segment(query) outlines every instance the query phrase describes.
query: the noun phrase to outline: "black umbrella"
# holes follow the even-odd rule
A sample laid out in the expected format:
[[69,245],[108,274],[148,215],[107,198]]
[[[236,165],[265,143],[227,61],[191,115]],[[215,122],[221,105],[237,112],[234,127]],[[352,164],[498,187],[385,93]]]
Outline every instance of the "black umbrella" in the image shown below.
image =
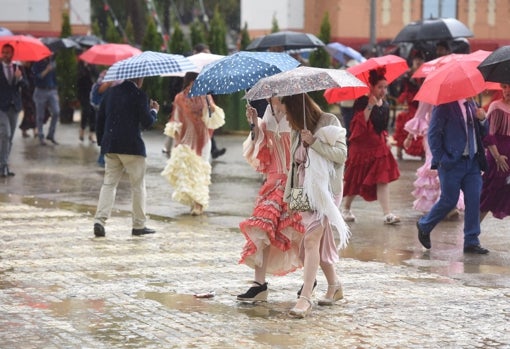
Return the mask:
[[323,47],[325,44],[313,34],[288,31],[283,31],[270,34],[257,38],[250,43],[246,48],[247,51],[264,51],[273,48],[280,48],[285,51],[286,50]]
[[60,51],[58,50],[72,48],[78,49],[81,49],[81,46],[72,40],[71,39],[55,37],[44,37],[39,39],[53,52]]
[[483,76],[486,81],[496,82],[510,84],[510,45],[506,45],[508,46],[503,46],[497,49],[484,59],[477,68],[479,69]]
[[88,48],[98,44],[105,44],[106,42],[100,38],[94,35],[73,35],[68,38],[74,41],[83,47]]
[[394,43],[401,42],[433,41],[434,40],[450,40],[461,37],[472,37],[473,33],[461,22],[454,18],[440,18],[438,19],[427,19],[409,23],[399,32],[393,41]]

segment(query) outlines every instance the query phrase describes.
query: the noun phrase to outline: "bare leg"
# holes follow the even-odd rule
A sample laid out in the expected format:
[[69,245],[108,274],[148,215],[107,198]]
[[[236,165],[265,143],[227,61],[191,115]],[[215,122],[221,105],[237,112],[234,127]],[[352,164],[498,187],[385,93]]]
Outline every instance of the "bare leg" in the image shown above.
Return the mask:
[[389,194],[389,187],[387,183],[378,183],[377,186],[377,199],[383,211],[383,215],[386,215],[390,213]]
[[[270,250],[270,246],[266,246],[263,251],[263,255],[262,264],[261,266],[255,266],[254,271],[255,269],[255,274],[254,281],[258,282],[259,284],[263,284],[267,281],[265,281],[266,272],[267,268],[268,256]],[[256,284],[252,285],[256,287]]]
[[[327,280],[328,284],[328,286],[339,285],[340,285],[340,280],[335,270],[334,265],[330,264],[322,263],[320,263],[321,268]],[[336,288],[334,287],[328,287],[327,289],[327,293],[325,294],[325,298],[333,298]]]
[[316,278],[317,272],[320,262],[320,251],[319,253],[320,243],[324,230],[324,226],[318,226],[315,230],[305,233],[303,245],[305,250],[304,259],[304,273],[303,277],[304,281],[301,296],[306,298],[299,298],[294,308],[297,310],[306,310],[310,305],[306,299],[310,299],[311,295],[312,295],[313,285]]
[[345,196],[342,201],[345,210],[349,210],[351,209],[351,205],[355,197],[356,196]]

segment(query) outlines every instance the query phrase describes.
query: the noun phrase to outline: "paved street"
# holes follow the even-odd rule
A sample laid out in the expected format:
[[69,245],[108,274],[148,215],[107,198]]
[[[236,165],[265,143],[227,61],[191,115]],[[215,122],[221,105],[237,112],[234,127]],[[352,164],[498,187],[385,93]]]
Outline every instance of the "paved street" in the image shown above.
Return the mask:
[[[343,282],[345,299],[330,308],[315,306],[310,316],[303,320],[290,319],[286,312],[293,306],[301,281],[301,271],[282,277],[269,276],[269,302],[262,304],[238,304],[234,297],[248,288],[253,275],[252,270],[237,263],[244,240],[237,224],[249,214],[261,180],[243,160],[240,148],[245,135],[219,135],[216,142],[228,149],[226,155],[214,161],[211,191],[211,206],[202,217],[190,217],[187,208],[171,201],[171,189],[159,174],[165,162],[161,149],[163,138],[160,131],[145,132],[148,154],[147,180],[149,221],[148,226],[158,231],[153,236],[131,237],[129,184],[125,179],[119,187],[115,209],[106,227],[107,238],[95,239],[92,232],[93,218],[103,172],[96,164],[98,146],[78,142],[78,124],[59,125],[56,137],[60,145],[41,148],[34,139],[23,139],[17,132],[11,163],[16,176],[0,181],[0,348],[329,348],[510,348],[510,240],[507,221],[488,218],[483,223],[482,244],[492,251],[486,256],[462,254],[462,219],[441,223],[432,235],[433,250],[425,252],[417,240],[415,223],[420,214],[411,209],[414,172],[421,162],[410,158],[400,162],[402,178],[391,185],[394,210],[404,221],[398,226],[383,226],[379,204],[354,201],[353,210],[359,220],[351,226],[353,237],[337,267]],[[324,276],[319,272],[317,297],[322,296],[327,286]],[[213,298],[194,298],[195,293],[214,293]]]

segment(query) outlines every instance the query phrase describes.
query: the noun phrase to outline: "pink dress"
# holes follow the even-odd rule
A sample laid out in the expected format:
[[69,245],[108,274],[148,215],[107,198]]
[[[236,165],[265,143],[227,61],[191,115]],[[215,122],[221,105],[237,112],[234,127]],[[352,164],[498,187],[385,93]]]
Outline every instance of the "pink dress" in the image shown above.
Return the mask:
[[[414,117],[405,124],[405,130],[416,137],[423,136],[423,145],[425,152],[425,161],[423,165],[417,169],[416,175],[417,179],[413,182],[414,188],[412,194],[415,199],[413,203],[413,208],[418,211],[427,213],[438,200],[441,192],[439,179],[437,170],[431,170],[432,155],[428,143],[427,136],[427,132],[433,105],[422,102],[421,101]],[[464,210],[464,204],[463,195],[461,191],[457,205],[457,209]]]
[[252,140],[250,135],[243,145],[243,154],[249,164],[259,172],[265,174],[266,179],[259,192],[252,215],[240,223],[240,229],[246,239],[239,263],[243,263],[251,267],[261,266],[263,261],[263,248],[270,246],[267,265],[267,272],[276,275],[283,275],[302,267],[302,263],[299,257],[299,249],[304,231],[300,216],[297,212],[289,213],[287,205],[283,199],[290,159],[290,128],[285,116],[278,122],[267,107],[263,120],[259,120],[259,128],[258,139]]

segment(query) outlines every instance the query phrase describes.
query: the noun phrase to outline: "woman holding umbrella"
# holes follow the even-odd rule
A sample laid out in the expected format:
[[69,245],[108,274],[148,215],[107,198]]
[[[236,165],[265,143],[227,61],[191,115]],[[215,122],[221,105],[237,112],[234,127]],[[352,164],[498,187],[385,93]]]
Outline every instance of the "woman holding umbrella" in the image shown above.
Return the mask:
[[254,281],[252,286],[244,293],[237,296],[237,300],[245,302],[267,301],[267,292],[266,272],[276,275],[284,275],[302,266],[298,256],[304,230],[299,212],[290,212],[287,204],[283,200],[283,195],[287,179],[287,174],[290,167],[290,135],[291,129],[285,115],[285,108],[278,97],[271,97],[261,120],[258,116],[257,111],[254,107],[248,107],[246,112],[248,123],[252,125],[252,132],[243,144],[243,155],[251,166],[266,177],[258,196],[253,213],[250,217],[240,223],[240,229],[246,239],[240,262],[254,268]]
[[387,129],[389,117],[389,105],[384,99],[387,93],[388,84],[385,77],[386,69],[382,67],[369,71],[369,95],[360,97],[356,101],[354,107],[354,116],[350,126],[351,134],[349,138],[349,155],[346,163],[343,216],[345,221],[352,222],[355,218],[351,211],[351,205],[354,199],[358,195],[362,196],[366,201],[373,201],[378,200],[384,215],[383,220],[384,224],[395,224],[400,222],[400,218],[392,213],[390,209],[389,183],[398,179],[400,175],[397,163],[391,152],[391,145],[388,140],[388,134]]
[[347,148],[345,136],[346,132],[335,115],[323,112],[317,104],[306,94],[298,94],[282,97],[281,101],[285,107],[287,119],[292,129],[291,157],[292,161],[290,177],[286,184],[284,196],[285,202],[290,203],[291,199],[291,183],[297,183],[302,186],[308,198],[312,210],[301,212],[302,220],[305,231],[299,252],[299,256],[304,266],[303,286],[296,304],[290,311],[291,316],[302,318],[306,316],[312,309],[311,297],[315,282],[318,268],[320,266],[328,282],[328,287],[325,296],[319,300],[318,305],[331,305],[344,297],[339,277],[335,270],[334,264],[339,260],[337,244],[341,248],[346,247],[349,236],[349,231],[338,209],[342,198],[344,164],[347,154]]

